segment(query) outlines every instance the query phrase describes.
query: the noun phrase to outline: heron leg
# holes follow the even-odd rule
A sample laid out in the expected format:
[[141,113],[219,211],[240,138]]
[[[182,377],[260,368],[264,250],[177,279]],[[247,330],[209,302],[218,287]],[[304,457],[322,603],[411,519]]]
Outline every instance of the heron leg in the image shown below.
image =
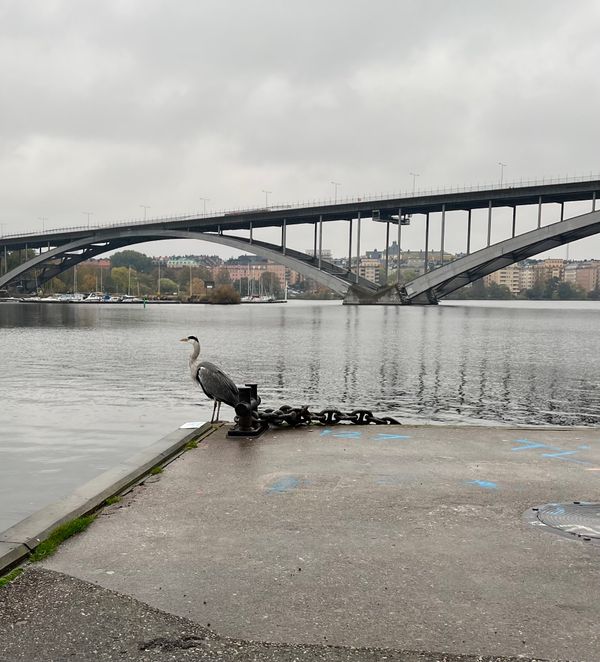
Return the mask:
[[217,402],[218,401],[214,400],[213,409],[211,420],[211,424],[215,422],[215,413],[217,405]]
[[220,413],[221,401],[218,401],[217,412],[217,422],[219,421]]

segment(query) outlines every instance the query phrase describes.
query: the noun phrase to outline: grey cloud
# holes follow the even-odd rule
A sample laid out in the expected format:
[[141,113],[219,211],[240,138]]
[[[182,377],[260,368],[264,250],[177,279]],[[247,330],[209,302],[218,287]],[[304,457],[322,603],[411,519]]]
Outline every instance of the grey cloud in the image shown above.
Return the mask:
[[263,187],[273,191],[273,202],[329,196],[332,178],[341,182],[344,196],[410,188],[410,171],[419,172],[418,186],[482,182],[497,179],[499,160],[507,162],[506,178],[598,171],[595,139],[600,90],[594,84],[600,48],[596,39],[600,7],[590,0],[567,4],[557,1],[484,3],[475,0],[345,1],[286,3],[273,1],[111,0],[100,3],[87,0],[36,0],[25,3],[5,0],[0,6],[0,165],[1,221],[8,223],[8,231],[34,227],[38,215],[51,216],[57,225],[81,217],[81,210],[93,207],[96,219],[124,218],[139,212],[139,203],[149,204],[156,214],[200,208],[199,196],[211,197],[211,208],[260,205]]

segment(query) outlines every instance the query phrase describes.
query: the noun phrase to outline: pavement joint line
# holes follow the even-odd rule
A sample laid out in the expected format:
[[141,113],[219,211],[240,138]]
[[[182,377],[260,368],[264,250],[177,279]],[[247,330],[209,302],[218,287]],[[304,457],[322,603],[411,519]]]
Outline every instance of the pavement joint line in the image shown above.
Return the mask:
[[187,444],[193,440],[200,442],[220,427],[209,423],[203,423],[199,428],[175,429],[148,447],[77,488],[69,495],[46,506],[0,533],[0,577],[26,560],[30,553],[61,524],[99,509],[106,500],[112,496],[125,494],[147,477],[154,466],[165,466],[185,452]]

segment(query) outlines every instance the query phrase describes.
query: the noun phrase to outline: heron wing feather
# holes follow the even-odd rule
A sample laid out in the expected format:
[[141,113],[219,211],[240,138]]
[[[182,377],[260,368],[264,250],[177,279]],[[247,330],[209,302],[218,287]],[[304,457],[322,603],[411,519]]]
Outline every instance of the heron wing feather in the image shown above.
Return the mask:
[[234,407],[239,401],[239,394],[238,389],[232,379],[217,366],[211,362],[203,361],[198,364],[196,375],[196,379],[204,392],[210,399],[219,401]]

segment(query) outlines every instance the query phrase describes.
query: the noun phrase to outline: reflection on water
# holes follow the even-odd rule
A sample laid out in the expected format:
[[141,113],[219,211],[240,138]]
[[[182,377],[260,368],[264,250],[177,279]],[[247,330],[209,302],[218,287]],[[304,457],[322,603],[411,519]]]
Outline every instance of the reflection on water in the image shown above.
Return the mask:
[[594,425],[599,421],[599,357],[597,340],[600,306],[596,303],[549,303],[505,302],[494,305],[447,305],[435,307],[345,307],[335,302],[290,302],[285,305],[247,306],[169,306],[0,304],[0,530],[41,505],[70,492],[77,485],[152,442],[186,420],[202,420],[210,416],[210,404],[190,380],[187,365],[188,347],[177,340],[194,332],[201,339],[203,356],[223,366],[238,382],[256,381],[265,406],[309,404],[314,409],[330,406],[366,408],[410,422]]

